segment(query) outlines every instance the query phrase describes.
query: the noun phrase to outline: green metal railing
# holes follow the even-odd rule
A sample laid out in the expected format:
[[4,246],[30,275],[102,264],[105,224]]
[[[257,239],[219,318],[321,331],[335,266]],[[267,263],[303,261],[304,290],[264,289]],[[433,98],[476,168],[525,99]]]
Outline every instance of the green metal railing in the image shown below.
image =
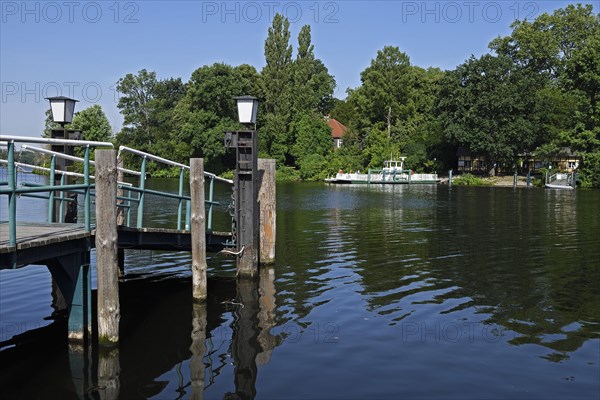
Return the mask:
[[[51,156],[50,168],[47,168],[19,163],[15,163],[15,165],[48,172],[50,176],[49,182],[55,182],[56,173],[61,175],[61,184],[64,184],[64,180],[66,176],[81,177],[85,179],[85,175],[68,171],[56,170],[56,159],[61,158],[66,160],[85,163],[86,159],[29,145],[22,145],[21,150],[45,154]],[[48,219],[49,224],[54,220],[54,200],[59,201],[59,210],[58,215],[63,215],[63,207],[65,202],[73,202],[74,200],[64,197],[55,198],[54,192],[50,192],[48,198],[49,202]],[[125,200],[128,202],[117,204],[121,208],[126,208],[128,221],[130,221],[130,205],[135,199],[131,197],[131,193],[129,190],[126,197],[119,197],[120,200]],[[117,169],[124,173],[140,176],[140,172],[120,167]],[[133,185],[129,183],[119,181],[118,184],[122,189]],[[89,159],[89,165],[94,166],[95,162]],[[23,185],[28,186],[34,186],[30,183],[24,182]],[[95,179],[95,176],[90,174],[89,179]],[[74,190],[74,193],[82,194],[83,193]],[[94,196],[93,191],[90,195]]]
[[[178,200],[177,225],[178,230],[189,229],[190,221],[190,197],[184,194],[185,172],[190,170],[189,166],[141,151],[124,146],[119,146],[119,158],[122,152],[127,152],[132,154],[141,158],[141,173],[137,187],[133,186],[127,189],[138,193],[137,199],[131,200],[138,202],[137,219],[137,228],[143,227],[144,211],[144,204],[146,195],[153,195],[176,199]],[[145,186],[145,179],[147,168],[147,164],[149,160],[179,168],[179,182],[177,194],[163,192],[147,189]],[[219,177],[214,174],[208,172],[204,172],[205,178],[209,179],[208,190],[208,197],[205,201],[207,208],[206,210],[207,232],[212,232],[213,214],[214,207],[221,204],[214,199],[214,187],[215,181],[218,181],[233,185],[233,181]],[[185,216],[183,209],[185,203]]]
[[[0,188],[0,195],[8,195],[9,221],[9,246],[16,246],[16,219],[17,197],[22,195],[31,197],[38,193],[50,193],[49,198],[53,196],[55,192],[74,191],[81,192],[84,196],[84,226],[86,231],[91,231],[90,209],[91,207],[91,194],[92,186],[90,182],[90,147],[113,147],[112,143],[75,140],[36,138],[35,137],[1,136],[0,142],[6,142],[8,151],[7,162],[7,179],[6,184],[3,183]],[[84,151],[84,156],[83,160],[84,164],[84,180],[83,184],[65,184],[63,179],[59,185],[38,185],[27,187],[16,187],[15,143],[19,142],[31,143],[56,144],[83,147]],[[52,160],[50,170],[51,178],[54,178],[55,168],[55,160]],[[61,202],[66,200],[61,198]]]
[[[77,200],[67,197],[63,192],[75,193],[84,196],[84,224],[86,231],[91,231],[91,200],[94,196],[95,185],[90,182],[96,178],[90,172],[90,166],[96,164],[90,158],[90,147],[113,147],[112,143],[11,136],[1,136],[0,142],[5,142],[8,149],[8,158],[0,161],[7,165],[7,181],[0,183],[0,195],[9,195],[9,246],[16,246],[16,204],[18,196],[29,197],[48,200],[48,223],[54,221],[55,201],[59,203],[58,210],[59,215],[63,215],[63,205]],[[189,170],[189,166],[123,146],[119,150],[119,157],[123,151],[131,153],[141,158],[141,172],[119,167],[121,173],[139,177],[138,186],[118,180],[118,187],[123,194],[117,196],[117,206],[125,210],[126,214],[124,222],[125,226],[131,227],[132,204],[137,204],[137,216],[136,227],[143,228],[144,206],[146,195],[153,195],[178,200],[177,223],[177,230],[189,229],[190,221],[190,197],[184,194],[185,171]],[[84,157],[82,158],[24,144],[20,149],[42,153],[51,156],[49,168],[15,162],[15,146],[16,142],[31,143],[56,144],[84,147]],[[147,189],[145,184],[148,159],[180,168],[178,194]],[[204,176],[209,179],[208,196],[205,201],[206,207],[207,232],[212,232],[213,209],[220,204],[214,198],[214,182],[219,181],[233,185],[233,181],[219,177],[206,171]],[[49,185],[27,182],[23,182],[21,187],[17,187],[16,174],[17,166],[40,170],[49,173]],[[57,157],[83,163],[83,173],[58,170],[56,166]],[[65,184],[67,175],[83,179],[83,183]],[[54,184],[56,175],[61,175],[59,185]],[[185,216],[183,208],[185,203]]]

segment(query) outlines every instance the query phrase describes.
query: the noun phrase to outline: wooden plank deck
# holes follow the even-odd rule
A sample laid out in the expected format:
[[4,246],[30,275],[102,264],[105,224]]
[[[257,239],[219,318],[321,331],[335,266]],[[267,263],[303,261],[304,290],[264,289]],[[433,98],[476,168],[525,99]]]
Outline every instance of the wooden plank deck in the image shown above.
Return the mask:
[[90,232],[86,232],[84,226],[80,224],[63,224],[31,223],[21,223],[17,225],[16,234],[17,232],[17,247],[9,246],[8,222],[0,222],[0,254],[5,253],[53,244],[75,240],[92,236]]
[[[13,268],[30,264],[43,263],[47,260],[74,252],[95,247],[95,231],[86,232],[83,225],[75,224],[21,223],[17,225],[17,246],[9,246],[8,229],[8,222],[0,222],[0,268]],[[189,230],[181,230],[162,228],[138,228],[118,227],[118,247],[124,249],[179,251],[191,251],[191,234]],[[207,232],[207,250],[218,253],[232,237],[230,232]]]

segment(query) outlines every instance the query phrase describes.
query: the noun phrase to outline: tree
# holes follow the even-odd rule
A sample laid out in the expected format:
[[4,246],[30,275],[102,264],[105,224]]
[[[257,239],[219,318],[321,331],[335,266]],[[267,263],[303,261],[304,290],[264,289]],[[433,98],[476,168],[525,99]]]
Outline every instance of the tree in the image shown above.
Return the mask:
[[547,78],[547,82],[538,93],[542,107],[545,111],[541,117],[541,122],[547,134],[544,143],[537,149],[537,153],[546,152],[568,145],[583,156],[584,160],[582,173],[585,184],[595,185],[600,179],[593,178],[600,170],[600,164],[596,164],[600,158],[600,112],[597,105],[598,93],[600,82],[600,14],[594,14],[592,5],[582,5],[578,4],[559,9],[550,14],[542,14],[532,22],[524,21],[515,21],[511,35],[496,39],[490,43],[490,47],[498,53],[509,57],[518,65],[532,70]]
[[343,103],[337,103],[333,112],[348,120],[346,124],[357,133],[363,153],[365,163],[370,167],[380,168],[384,160],[401,155],[408,156],[407,165],[415,169],[432,169],[434,157],[430,156],[441,137],[440,130],[432,111],[439,89],[441,79],[445,73],[436,68],[425,69],[411,65],[408,56],[396,47],[387,46],[378,52],[377,56],[361,74],[362,86],[348,91],[348,99]]
[[512,165],[515,161],[518,154],[526,149],[535,148],[542,139],[538,121],[540,111],[537,102],[536,94],[542,84],[538,75],[532,74],[528,69],[515,65],[509,57],[485,55],[478,59],[472,57],[447,75],[443,82],[437,109],[443,130],[450,140],[459,145],[468,147],[472,152],[485,155],[490,162],[496,162]]
[[191,157],[204,157],[208,169],[217,172],[223,169],[222,158],[225,154],[225,149],[223,143],[223,131],[240,129],[234,97],[244,94],[256,94],[258,90],[258,74],[254,68],[246,64],[236,67],[221,63],[216,63],[209,66],[203,66],[194,71],[187,85],[187,89],[183,97],[176,106],[173,116],[175,126],[172,151],[181,160]]
[[409,57],[396,47],[386,46],[381,50],[379,50],[375,59],[371,60],[371,65],[361,72],[361,87],[349,91],[349,99],[357,110],[358,118],[357,125],[359,129],[375,126],[379,129],[386,129],[388,138],[392,138],[392,127],[398,119],[405,119],[412,110],[409,100],[409,94],[408,73],[410,69]]
[[326,162],[326,158],[332,150],[331,130],[320,115],[307,112],[298,116],[296,120],[292,125],[291,129],[296,140],[292,147],[292,153],[300,169],[301,179],[311,179],[324,172],[324,168],[316,171],[315,167],[320,164]]
[[309,24],[302,27],[298,36],[298,43],[297,56],[292,65],[293,77],[292,109],[294,114],[317,111],[323,115],[327,114],[331,111],[333,99],[332,95],[336,85],[334,77],[329,74],[328,70],[320,60],[315,58],[314,51],[314,46],[311,42],[311,30]]
[[82,132],[82,139],[90,141],[101,141],[105,142],[110,140],[112,136],[112,130],[108,120],[100,105],[96,104],[76,113],[75,114],[72,122],[69,127],[70,129],[79,130]]
[[265,110],[268,113],[281,114],[287,114],[290,110],[290,83],[292,80],[292,47],[289,43],[290,37],[289,24],[289,20],[278,13],[274,17],[271,26],[268,31],[268,35],[265,41],[264,52],[266,64],[261,72],[261,80],[264,94]]
[[566,64],[577,50],[585,44],[590,33],[596,31],[600,23],[598,16],[594,15],[592,4],[584,5],[569,5],[564,9],[558,9],[552,14],[544,13],[531,22],[516,20],[511,26],[513,30],[510,36],[499,37],[491,42],[489,47],[500,55],[508,56],[518,65],[530,68],[553,79],[563,79],[565,72]]
[[151,116],[153,109],[153,102],[156,92],[157,79],[155,72],[149,72],[145,69],[141,69],[137,75],[128,74],[117,82],[117,91],[122,94],[117,105],[124,117],[124,126],[129,129],[123,131],[130,135],[133,133],[137,136],[130,141],[138,145],[142,145],[139,140],[141,134],[145,135],[144,141],[147,143],[147,149],[152,145],[153,139],[151,129]]
[[349,126],[356,118],[356,110],[351,102],[334,98],[332,101],[332,108],[330,113],[330,117],[337,120],[346,126]]

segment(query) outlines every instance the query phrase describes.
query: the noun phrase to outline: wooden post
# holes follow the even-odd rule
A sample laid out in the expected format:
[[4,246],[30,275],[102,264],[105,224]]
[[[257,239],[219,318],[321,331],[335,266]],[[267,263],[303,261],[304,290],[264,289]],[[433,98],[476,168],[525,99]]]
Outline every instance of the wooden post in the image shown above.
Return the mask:
[[192,292],[194,301],[205,301],[207,297],[207,288],[206,271],[207,267],[206,260],[205,204],[204,181],[204,172],[203,159],[194,158],[190,160],[190,186],[191,208],[191,220],[190,224],[191,236],[192,264]]
[[96,235],[95,239],[96,245],[96,259],[98,295],[98,337],[100,345],[109,346],[117,345],[119,338],[119,332],[120,310],[118,284],[118,270],[117,251],[118,247],[116,201],[117,187],[117,176],[116,155],[114,150],[96,150]]
[[266,264],[273,263],[275,259],[276,229],[276,195],[275,172],[275,159],[258,159],[259,188],[258,199],[260,211],[259,235],[259,259],[261,264]]
[[[119,277],[124,277],[125,259],[125,249],[118,249],[118,257]],[[117,161],[117,182],[124,182],[124,172],[118,168],[123,168],[124,164],[123,158],[118,154]],[[123,226],[125,221],[125,211],[123,207],[117,207],[117,226]],[[122,188],[119,188],[117,183],[117,197],[124,197],[124,192]],[[125,202],[122,200],[117,200],[117,204],[122,204]]]

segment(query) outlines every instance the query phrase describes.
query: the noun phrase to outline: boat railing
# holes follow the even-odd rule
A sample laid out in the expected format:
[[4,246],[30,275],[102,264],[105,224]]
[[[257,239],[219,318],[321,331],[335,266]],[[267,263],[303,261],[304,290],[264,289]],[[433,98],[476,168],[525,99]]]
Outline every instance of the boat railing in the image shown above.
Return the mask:
[[572,187],[576,187],[576,182],[579,175],[574,172],[569,173],[562,173],[546,174],[546,184],[566,184]]

